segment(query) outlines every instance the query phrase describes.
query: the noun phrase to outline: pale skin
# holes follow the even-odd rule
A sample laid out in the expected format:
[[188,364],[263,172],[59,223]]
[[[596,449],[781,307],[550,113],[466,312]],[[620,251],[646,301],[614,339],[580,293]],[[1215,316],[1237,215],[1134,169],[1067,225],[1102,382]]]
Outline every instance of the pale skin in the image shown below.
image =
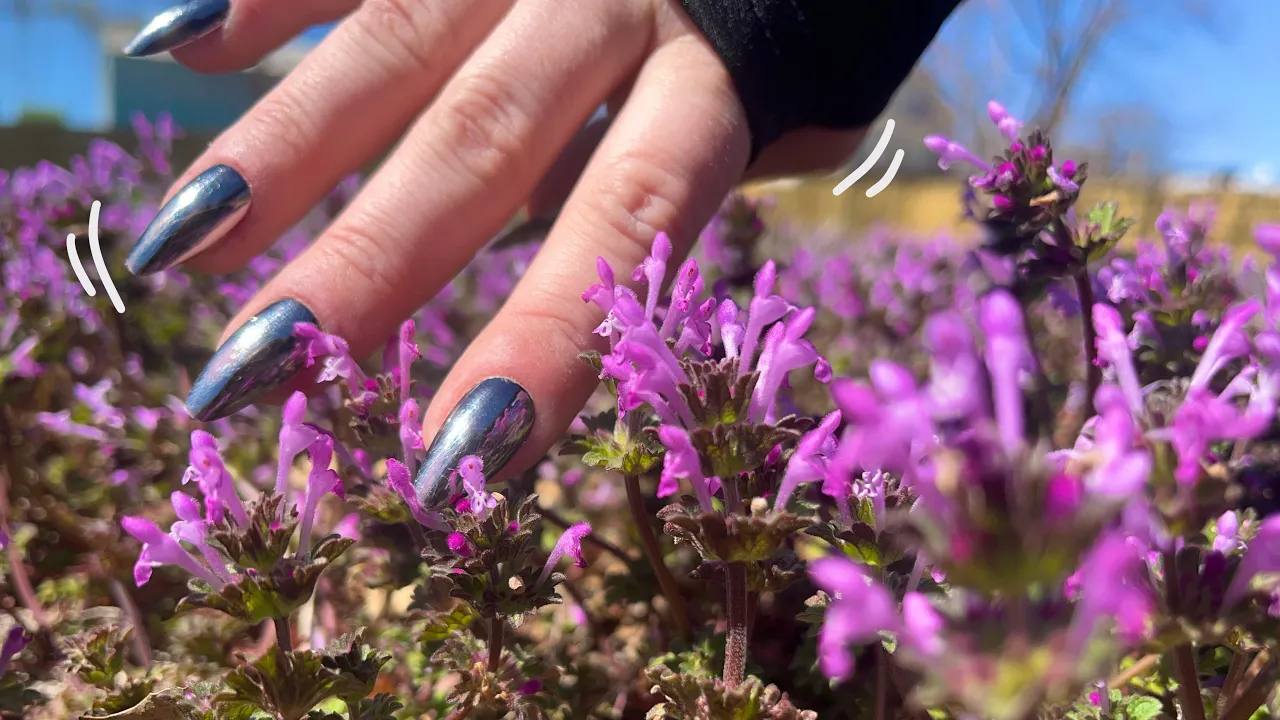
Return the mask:
[[[222,340],[259,310],[284,297],[297,299],[313,310],[326,331],[348,339],[355,357],[367,357],[395,333],[400,323],[439,292],[521,208],[532,214],[561,208],[545,244],[501,311],[464,352],[424,414],[424,438],[428,443],[458,399],[481,379],[498,375],[514,379],[533,395],[538,414],[530,439],[501,475],[527,468],[560,438],[599,381],[578,355],[603,346],[592,331],[602,320],[598,307],[581,301],[581,293],[596,280],[596,257],[604,257],[626,281],[660,230],[669,233],[677,258],[686,254],[726,193],[745,178],[834,169],[852,153],[866,132],[802,128],[766,148],[748,172],[750,130],[729,74],[713,49],[674,0],[307,0],[235,0],[222,29],[172,53],[178,61],[199,72],[227,72],[247,68],[309,26],[343,20],[304,61],[238,122],[224,132],[175,184],[170,195],[204,169],[220,163],[234,167],[253,187],[252,209],[223,240],[186,262],[194,270],[218,274],[236,270],[273,243],[337,183],[399,143],[356,198],[317,240],[267,284],[228,325]],[[609,105],[609,119],[586,125],[601,103]]]

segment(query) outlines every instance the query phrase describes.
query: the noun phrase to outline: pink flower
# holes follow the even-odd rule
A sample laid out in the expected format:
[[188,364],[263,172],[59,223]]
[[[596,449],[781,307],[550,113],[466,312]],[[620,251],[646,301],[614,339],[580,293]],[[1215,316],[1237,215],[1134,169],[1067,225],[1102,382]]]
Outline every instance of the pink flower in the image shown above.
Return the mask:
[[547,560],[534,587],[538,587],[544,584],[554,571],[559,561],[565,554],[569,554],[574,560],[574,565],[581,568],[586,566],[582,548],[582,539],[592,531],[591,526],[585,522],[579,522],[566,529],[561,535]]
[[659,426],[658,435],[666,449],[657,497],[666,497],[674,494],[678,491],[680,479],[687,479],[691,485],[703,511],[708,513],[715,512],[709,483],[703,474],[700,457],[692,444],[689,434],[681,427],[670,425]]
[[293,393],[283,406],[282,413],[282,425],[279,436],[279,454],[276,484],[276,492],[287,496],[288,488],[288,474],[297,455],[303,452],[320,438],[320,433],[314,428],[304,422],[307,409],[307,400],[304,393],[298,391]]

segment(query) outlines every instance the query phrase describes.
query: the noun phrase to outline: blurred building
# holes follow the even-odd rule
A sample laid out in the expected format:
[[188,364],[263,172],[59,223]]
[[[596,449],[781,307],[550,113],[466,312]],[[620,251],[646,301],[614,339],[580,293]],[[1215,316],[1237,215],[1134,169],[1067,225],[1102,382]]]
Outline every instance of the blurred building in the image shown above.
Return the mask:
[[140,28],[137,24],[107,23],[100,29],[101,45],[104,50],[104,91],[108,127],[128,127],[134,113],[141,112],[151,119],[162,112],[170,113],[179,127],[194,135],[214,135],[235,121],[300,61],[313,46],[310,42],[296,41],[267,56],[257,67],[244,72],[215,75],[197,73],[178,64],[167,54],[145,58],[129,58],[118,52]]

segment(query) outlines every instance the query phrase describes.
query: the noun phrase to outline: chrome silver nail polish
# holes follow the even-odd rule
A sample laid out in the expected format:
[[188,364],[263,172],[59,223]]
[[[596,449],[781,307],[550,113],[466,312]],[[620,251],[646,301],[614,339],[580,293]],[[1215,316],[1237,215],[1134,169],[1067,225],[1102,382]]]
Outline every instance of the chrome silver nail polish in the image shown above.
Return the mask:
[[170,268],[199,248],[206,247],[224,235],[247,213],[250,200],[250,186],[237,171],[226,165],[216,165],[197,176],[173,197],[152,220],[126,259],[126,268],[135,275],[149,274]]
[[460,488],[456,468],[462,458],[473,455],[481,459],[485,476],[490,479],[507,464],[528,438],[534,421],[534,405],[530,394],[515,381],[495,376],[480,382],[463,397],[451,412],[432,443],[414,481],[419,498],[427,509],[441,509]]
[[123,49],[124,55],[132,57],[144,57],[169,51],[191,42],[217,29],[225,20],[229,10],[229,0],[192,0],[183,4],[169,8],[153,18]]
[[210,421],[227,416],[245,407],[290,379],[305,363],[306,346],[293,335],[295,324],[302,322],[316,324],[316,317],[307,307],[292,298],[276,302],[252,317],[219,348],[195,382],[186,401],[187,412],[199,421]]

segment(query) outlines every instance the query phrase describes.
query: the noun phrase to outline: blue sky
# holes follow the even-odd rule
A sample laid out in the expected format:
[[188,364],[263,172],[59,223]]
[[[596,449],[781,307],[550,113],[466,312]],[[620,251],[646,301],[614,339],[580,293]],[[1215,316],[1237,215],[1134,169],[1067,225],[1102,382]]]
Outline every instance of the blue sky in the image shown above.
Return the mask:
[[[1107,45],[1082,83],[1077,103],[1079,121],[1069,128],[1077,137],[1088,137],[1097,124],[1087,119],[1090,109],[1137,104],[1162,119],[1172,168],[1201,173],[1233,168],[1243,173],[1280,176],[1280,47],[1275,30],[1280,27],[1280,0],[1221,0],[1215,31],[1210,33],[1195,23],[1171,22],[1155,14]],[[66,18],[36,17],[19,24],[14,13],[15,0],[0,0],[0,123],[12,122],[24,108],[56,111],[73,127],[94,127],[104,120],[101,60],[103,50],[92,30]],[[168,5],[164,0],[102,0],[98,4],[105,16],[144,19]],[[939,42],[961,46],[973,31],[973,20],[983,9],[966,8],[943,30]],[[1003,97],[1014,111],[1027,101],[1024,87],[1009,87]],[[42,0],[27,0],[35,7],[45,4]]]

